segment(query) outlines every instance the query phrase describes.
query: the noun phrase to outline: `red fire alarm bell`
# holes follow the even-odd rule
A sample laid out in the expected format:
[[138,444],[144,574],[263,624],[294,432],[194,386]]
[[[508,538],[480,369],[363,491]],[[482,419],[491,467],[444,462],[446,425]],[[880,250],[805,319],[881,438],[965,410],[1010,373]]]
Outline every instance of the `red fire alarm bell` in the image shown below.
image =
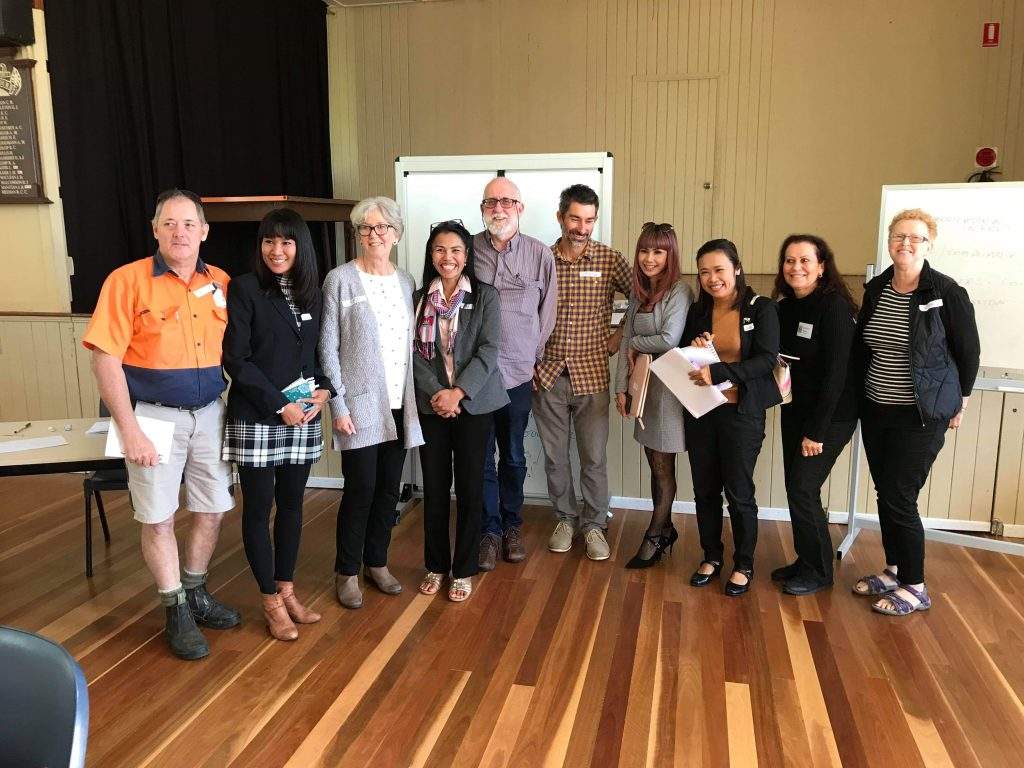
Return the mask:
[[978,169],[983,170],[988,170],[994,168],[998,163],[998,150],[994,147],[981,147],[977,149],[975,157],[975,163]]

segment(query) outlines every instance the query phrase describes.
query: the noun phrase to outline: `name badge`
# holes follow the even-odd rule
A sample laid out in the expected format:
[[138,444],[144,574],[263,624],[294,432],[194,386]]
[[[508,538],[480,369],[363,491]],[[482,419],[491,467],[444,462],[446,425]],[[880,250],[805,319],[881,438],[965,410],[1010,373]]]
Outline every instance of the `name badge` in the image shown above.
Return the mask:
[[367,297],[365,295],[361,295],[351,298],[353,299],[343,299],[341,303],[344,308],[348,308],[353,306],[353,305],[367,301]]
[[923,312],[931,309],[936,308],[943,306],[943,300],[940,298],[919,306],[919,310]]
[[747,332],[752,331],[755,327],[753,323],[748,323],[750,324],[744,324],[742,328],[744,329],[742,330]]
[[812,337],[813,329],[813,324],[799,322],[797,329],[797,336],[802,338],[809,339]]
[[601,277],[601,271],[580,271],[580,277],[590,278]]
[[300,316],[300,320],[303,321],[311,321],[312,317],[310,313],[302,313]]
[[470,310],[468,309],[473,309],[474,305],[471,303],[467,304],[463,304],[461,309]]
[[193,295],[197,298],[201,298],[206,295],[217,290],[215,284],[211,282],[193,291]]
[[213,300],[216,307],[221,308],[226,308],[226,299],[221,289],[218,286],[213,292]]

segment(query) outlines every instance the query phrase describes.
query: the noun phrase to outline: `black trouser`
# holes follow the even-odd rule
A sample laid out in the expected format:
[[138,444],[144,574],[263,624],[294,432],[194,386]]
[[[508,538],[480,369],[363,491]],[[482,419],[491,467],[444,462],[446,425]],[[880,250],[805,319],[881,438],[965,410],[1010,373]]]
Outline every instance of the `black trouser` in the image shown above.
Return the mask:
[[361,563],[369,567],[386,567],[391,534],[396,518],[396,508],[400,493],[401,477],[405,459],[403,415],[401,410],[392,410],[397,430],[397,439],[361,448],[341,451],[341,458],[344,489],[337,520],[337,549],[335,572],[346,576],[357,575]]
[[[275,581],[292,581],[301,537],[303,500],[305,488],[312,464],[287,464],[282,466],[261,468],[238,465],[237,468],[244,502],[242,516],[243,542],[248,561],[262,593],[274,595],[277,591]],[[272,543],[269,529],[269,520],[272,504],[276,501]]]
[[[445,418],[432,414],[419,416],[425,443],[419,450],[423,478],[424,500],[424,553],[426,570],[446,575],[450,570],[453,578],[465,578],[477,574],[482,521],[484,460],[486,445],[493,421],[492,414],[474,415],[464,411],[454,418]],[[456,500],[455,546],[452,554],[450,535],[450,492],[452,487],[453,468]]]
[[833,577],[833,552],[826,511],[821,505],[821,489],[842,450],[849,441],[856,426],[856,420],[830,423],[822,437],[823,450],[819,455],[804,457],[801,452],[802,440],[806,436],[807,414],[797,409],[796,405],[782,406],[781,432],[786,489],[795,549],[798,561],[809,575],[831,581]]
[[924,530],[917,506],[918,497],[936,457],[944,443],[947,421],[929,420],[922,426],[920,415],[916,406],[885,406],[866,401],[862,409],[861,425],[865,452],[876,490],[881,536],[887,564],[897,565],[899,582],[910,584],[924,583]]
[[726,494],[734,541],[734,569],[752,569],[757,536],[757,507],[753,477],[754,467],[764,439],[765,416],[763,411],[755,415],[740,415],[735,404],[723,404],[697,420],[685,413],[686,444],[693,480],[699,535],[705,560],[723,563],[724,549],[722,541],[722,491]]

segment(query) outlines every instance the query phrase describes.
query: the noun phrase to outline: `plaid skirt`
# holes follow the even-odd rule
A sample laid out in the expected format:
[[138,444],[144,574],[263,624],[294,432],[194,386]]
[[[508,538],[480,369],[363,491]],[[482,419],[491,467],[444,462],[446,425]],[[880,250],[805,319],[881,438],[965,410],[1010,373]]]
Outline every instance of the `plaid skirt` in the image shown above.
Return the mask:
[[287,464],[310,464],[320,459],[323,449],[323,436],[320,416],[311,422],[297,426],[257,424],[230,419],[226,422],[222,452],[222,460],[235,462],[239,465],[258,468],[279,466]]

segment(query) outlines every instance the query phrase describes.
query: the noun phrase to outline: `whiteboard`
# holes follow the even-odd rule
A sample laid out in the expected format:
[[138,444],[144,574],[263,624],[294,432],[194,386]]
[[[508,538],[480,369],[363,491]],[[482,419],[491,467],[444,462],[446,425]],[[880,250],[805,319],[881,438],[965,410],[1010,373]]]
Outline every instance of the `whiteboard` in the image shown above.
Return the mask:
[[981,363],[988,378],[1024,380],[1024,337],[1016,320],[1024,307],[1024,182],[994,182],[926,185],[883,185],[876,265],[880,271],[891,266],[887,243],[888,225],[894,215],[903,209],[919,207],[935,217],[938,227],[938,236],[928,260],[930,264],[965,287],[974,306],[981,340]]
[[[519,187],[525,208],[520,223],[520,231],[552,245],[561,233],[555,216],[561,191],[572,184],[583,183],[595,190],[600,198],[599,216],[592,237],[606,243],[611,242],[613,158],[608,152],[507,155],[401,156],[395,162],[396,199],[403,211],[406,231],[398,246],[398,264],[411,273],[419,285],[422,275],[426,244],[432,223],[458,218],[474,234],[483,230],[480,205],[485,185],[497,175],[504,175]],[[547,498],[547,488],[543,449],[531,414],[524,440],[527,470],[524,492],[530,497]],[[570,452],[575,486],[579,494],[579,468],[574,435],[570,434]],[[412,482],[419,484],[419,465],[416,459],[412,471]]]

